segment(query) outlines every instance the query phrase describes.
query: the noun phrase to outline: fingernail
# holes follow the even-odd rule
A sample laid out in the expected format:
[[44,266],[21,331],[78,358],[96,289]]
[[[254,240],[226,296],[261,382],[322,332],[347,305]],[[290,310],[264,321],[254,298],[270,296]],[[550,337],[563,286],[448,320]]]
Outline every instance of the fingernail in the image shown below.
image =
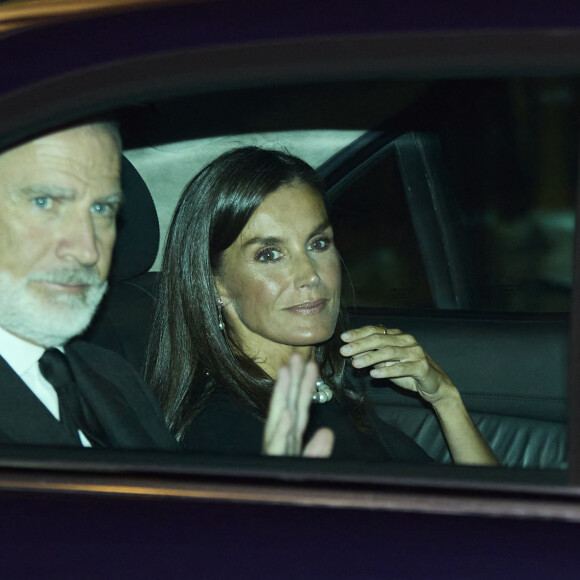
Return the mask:
[[344,355],[349,355],[352,350],[351,346],[347,345],[341,347],[340,352]]
[[344,340],[349,340],[347,339],[351,338],[351,334],[349,332],[345,332],[341,334],[341,338]]

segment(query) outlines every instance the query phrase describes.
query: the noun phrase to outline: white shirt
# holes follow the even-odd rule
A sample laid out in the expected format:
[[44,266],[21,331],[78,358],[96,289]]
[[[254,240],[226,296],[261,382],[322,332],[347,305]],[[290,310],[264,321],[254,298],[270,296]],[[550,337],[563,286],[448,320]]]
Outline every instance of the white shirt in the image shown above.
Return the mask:
[[[32,392],[45,406],[57,420],[60,420],[58,395],[52,384],[46,380],[40,371],[38,363],[46,349],[24,340],[12,334],[0,327],[0,354]],[[90,443],[83,433],[79,430],[79,436],[84,447],[91,447]]]

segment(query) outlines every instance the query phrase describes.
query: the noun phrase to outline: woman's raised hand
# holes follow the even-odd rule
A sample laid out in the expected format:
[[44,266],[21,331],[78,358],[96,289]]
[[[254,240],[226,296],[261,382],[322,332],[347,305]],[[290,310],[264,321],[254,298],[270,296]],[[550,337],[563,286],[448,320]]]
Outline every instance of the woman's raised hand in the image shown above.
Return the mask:
[[388,329],[381,325],[375,325],[347,331],[340,336],[346,344],[339,350],[344,357],[351,357],[352,366],[361,369],[371,367],[370,374],[373,378],[388,378],[396,385],[419,394],[425,401],[431,404],[439,419],[452,456],[456,463],[480,465],[497,465],[497,460],[493,452],[472,421],[462,401],[461,396],[449,377],[424,351],[413,336],[403,333],[397,329]]
[[264,432],[262,450],[265,455],[312,457],[325,458],[331,455],[334,443],[334,434],[329,428],[320,428],[303,448],[303,435],[308,422],[310,407],[318,374],[318,366],[312,362],[304,363],[299,355],[295,354],[290,357],[289,365],[280,369],[273,391]]
[[449,377],[424,351],[414,337],[397,329],[388,329],[380,324],[347,331],[340,336],[347,343],[339,350],[343,356],[350,357],[353,366],[360,369],[371,367],[370,374],[373,378],[388,378],[398,386],[417,393],[430,404],[436,405],[439,400],[448,395],[455,389]]

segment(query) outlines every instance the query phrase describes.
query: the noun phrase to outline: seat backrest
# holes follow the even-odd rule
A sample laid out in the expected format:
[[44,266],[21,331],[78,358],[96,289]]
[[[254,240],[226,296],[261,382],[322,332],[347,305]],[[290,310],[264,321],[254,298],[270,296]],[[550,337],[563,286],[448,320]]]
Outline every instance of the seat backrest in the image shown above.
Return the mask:
[[117,237],[109,279],[109,290],[98,310],[91,325],[80,338],[117,352],[125,358],[138,370],[142,370],[154,303],[154,297],[145,284],[140,283],[141,278],[152,266],[157,255],[160,235],[157,213],[149,189],[137,171],[127,159],[122,159],[122,184],[125,200],[117,219]]
[[[567,317],[524,318],[504,317],[474,317],[458,314],[451,317],[434,314],[405,316],[368,311],[351,317],[349,327],[380,323],[391,328],[398,328],[414,336],[424,349],[450,376],[460,391],[466,407],[504,466],[562,468],[566,460],[567,372],[569,326]],[[409,434],[436,460],[451,461],[435,415],[413,394],[402,391],[388,381],[371,380],[368,375],[352,371],[349,379],[365,389],[380,418]]]

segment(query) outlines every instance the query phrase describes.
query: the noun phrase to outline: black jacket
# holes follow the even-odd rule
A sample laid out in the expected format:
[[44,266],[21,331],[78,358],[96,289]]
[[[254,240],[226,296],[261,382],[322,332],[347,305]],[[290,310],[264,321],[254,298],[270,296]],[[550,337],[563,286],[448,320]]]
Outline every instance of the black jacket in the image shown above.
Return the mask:
[[[425,463],[431,461],[430,457],[409,437],[394,427],[385,423],[378,418],[370,408],[368,412],[368,433],[363,432],[354,425],[350,415],[334,398],[330,402],[311,405],[309,422],[304,438],[305,443],[319,427],[330,427],[335,432],[335,442],[332,458],[342,460],[379,461],[395,461]],[[182,447],[187,450],[205,453],[218,453],[232,455],[257,455],[261,453],[264,422],[236,402],[223,387],[218,385],[214,390],[208,405],[192,422],[186,430],[182,442]]]
[[[82,397],[94,414],[106,436],[109,446],[117,448],[138,449],[177,449],[177,444],[167,428],[158,405],[149,389],[129,364],[119,355],[91,344],[78,341],[66,346],[65,350]],[[67,445],[68,440],[59,422],[30,390],[8,364],[0,356],[0,443],[43,445]]]

